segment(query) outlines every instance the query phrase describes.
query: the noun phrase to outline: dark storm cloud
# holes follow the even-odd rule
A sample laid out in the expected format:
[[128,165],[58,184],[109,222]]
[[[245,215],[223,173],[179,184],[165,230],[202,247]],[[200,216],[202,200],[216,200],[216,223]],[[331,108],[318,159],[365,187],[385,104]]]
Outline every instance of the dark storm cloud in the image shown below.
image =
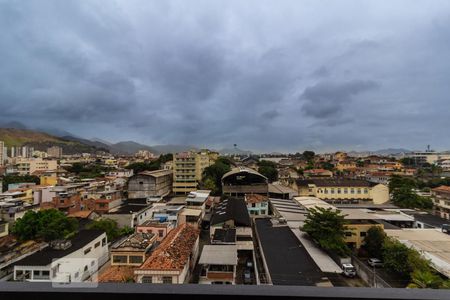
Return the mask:
[[325,82],[321,82],[313,86],[305,88],[301,98],[305,100],[302,109],[305,114],[320,119],[334,118],[342,113],[343,108],[351,106],[351,100],[361,93],[378,87],[377,83],[373,81],[368,81],[355,80],[347,82],[341,83]]
[[308,148],[323,150],[350,148],[378,148],[397,146],[417,148],[429,143],[441,147],[450,147],[450,142],[441,139],[434,129],[448,127],[450,62],[449,21],[450,2],[446,1],[397,1],[388,5],[379,1],[200,1],[106,1],[45,0],[41,1],[0,1],[0,121],[16,120],[35,127],[58,127],[86,137],[98,137],[115,141],[132,139],[148,144],[183,143],[214,147],[229,147],[236,143],[242,148],[258,150],[295,151]]

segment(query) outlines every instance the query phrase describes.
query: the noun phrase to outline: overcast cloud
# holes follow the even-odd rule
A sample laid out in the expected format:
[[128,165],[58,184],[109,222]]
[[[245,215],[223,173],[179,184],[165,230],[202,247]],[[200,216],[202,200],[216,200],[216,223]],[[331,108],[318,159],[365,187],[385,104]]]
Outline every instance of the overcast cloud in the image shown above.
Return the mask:
[[16,120],[33,127],[55,127],[88,138],[97,137],[111,141],[132,140],[148,144],[189,144],[214,148],[231,147],[235,142],[241,148],[261,151],[346,150],[374,150],[388,147],[425,148],[428,143],[438,149],[450,149],[450,140],[447,134],[450,122],[450,0],[398,1],[260,1],[171,1],[125,0],[121,1],[39,0],[20,1],[0,0],[0,120]]

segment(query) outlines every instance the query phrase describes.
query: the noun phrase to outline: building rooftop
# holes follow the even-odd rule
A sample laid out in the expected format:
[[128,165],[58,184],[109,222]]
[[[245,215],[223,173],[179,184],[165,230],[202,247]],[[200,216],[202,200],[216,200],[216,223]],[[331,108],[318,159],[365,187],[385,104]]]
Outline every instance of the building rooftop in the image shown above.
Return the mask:
[[153,171],[144,171],[137,174],[138,175],[148,176],[155,177],[159,177],[163,176],[172,175],[173,171],[171,170],[155,170]]
[[89,230],[80,230],[71,240],[71,246],[64,250],[57,250],[50,247],[47,247],[42,250],[35,253],[15,263],[14,265],[27,266],[47,266],[55,259],[61,258],[66,256],[80,249],[103,234],[104,234],[104,231],[91,229]]
[[269,218],[263,219],[256,219],[256,229],[262,248],[262,253],[267,264],[269,274],[274,285],[290,285],[313,286],[322,281],[324,275],[310,256],[306,250],[288,226],[273,226]]
[[231,228],[223,229],[219,228],[214,231],[214,234],[211,242],[216,243],[235,243],[236,241],[236,230],[235,228]]
[[215,210],[212,216],[210,224],[212,225],[219,224],[223,223],[229,220],[234,220],[235,226],[251,226],[251,222],[247,207],[243,199],[239,198],[231,198],[223,200],[217,205],[215,206]]
[[365,180],[353,179],[335,178],[331,179],[332,178],[329,178],[325,179],[300,179],[296,181],[298,186],[302,186],[315,185],[318,187],[370,187],[376,185],[376,184],[370,182]]
[[237,265],[238,260],[237,249],[236,245],[204,245],[199,261],[199,264],[206,265],[204,264],[211,265]]
[[156,236],[152,233],[135,233],[131,235],[123,239],[123,240],[112,247],[112,251],[141,251],[145,250],[151,246],[156,238]]
[[441,228],[445,224],[449,224],[450,222],[449,220],[441,218],[441,217],[427,213],[412,213],[414,214],[410,214],[414,217],[415,220],[423,223],[429,226],[437,228]]
[[257,203],[266,202],[268,201],[268,197],[263,195],[257,194],[246,194],[245,197],[245,201],[249,204]]
[[187,224],[183,224],[170,232],[156,249],[137,271],[142,270],[182,270],[187,262],[190,256],[199,235],[199,230]]
[[443,185],[432,189],[432,191],[437,192],[439,192],[450,193],[450,186],[447,186]]
[[446,276],[450,278],[450,235],[443,233],[437,229],[409,229],[388,230],[384,230],[388,236],[398,239],[402,243],[419,251],[425,258],[430,260],[434,268]]
[[110,266],[110,267],[106,269],[103,273],[100,274],[98,278],[98,282],[125,282],[133,278],[134,277],[134,273],[135,267],[127,266]]

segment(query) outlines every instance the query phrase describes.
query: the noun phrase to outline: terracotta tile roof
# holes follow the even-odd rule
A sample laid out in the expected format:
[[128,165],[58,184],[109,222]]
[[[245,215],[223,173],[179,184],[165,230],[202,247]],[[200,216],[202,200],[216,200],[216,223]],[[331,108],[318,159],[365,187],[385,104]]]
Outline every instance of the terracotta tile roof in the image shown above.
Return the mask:
[[436,192],[443,192],[450,193],[450,186],[446,186],[442,185],[444,186],[440,186],[436,188],[431,189]]
[[304,173],[310,173],[314,174],[315,173],[319,173],[330,172],[330,171],[323,169],[312,169],[308,170],[305,170]]
[[79,211],[73,212],[69,214],[69,217],[82,218],[88,218],[93,211],[89,210],[84,210],[86,211]]
[[164,239],[156,250],[150,255],[139,269],[154,270],[182,270],[186,264],[199,235],[199,230],[187,224],[183,224],[170,232]]
[[111,266],[103,272],[98,278],[98,282],[125,282],[129,280],[134,278],[134,273],[135,267],[127,266]]
[[246,194],[245,197],[246,202],[251,204],[254,203],[259,203],[263,202],[268,201],[268,197],[263,195],[255,194]]

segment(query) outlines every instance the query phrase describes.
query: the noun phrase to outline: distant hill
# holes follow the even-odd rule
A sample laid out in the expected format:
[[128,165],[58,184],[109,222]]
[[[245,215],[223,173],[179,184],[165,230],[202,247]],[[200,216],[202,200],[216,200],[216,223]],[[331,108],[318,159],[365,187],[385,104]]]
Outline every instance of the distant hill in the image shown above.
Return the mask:
[[122,141],[124,142],[120,142],[113,144],[109,145],[110,152],[114,154],[126,154],[131,155],[135,153],[140,150],[146,150],[151,152],[157,154],[155,150],[151,147],[146,145],[140,144],[136,142],[132,141]]
[[156,145],[151,147],[156,151],[157,154],[161,154],[174,153],[183,152],[191,150],[199,150],[199,148],[191,145]]
[[55,146],[61,146],[64,154],[89,153],[93,153],[100,150],[104,151],[108,151],[108,149],[87,144],[85,144],[74,138],[73,139],[56,137],[47,133],[27,129],[9,128],[0,128],[0,140],[4,141],[7,147],[16,146],[30,146],[35,148],[35,150],[46,151],[48,147]]
[[246,150],[242,150],[238,148],[226,148],[219,150],[219,152],[222,155],[249,155],[253,154],[252,151]]

